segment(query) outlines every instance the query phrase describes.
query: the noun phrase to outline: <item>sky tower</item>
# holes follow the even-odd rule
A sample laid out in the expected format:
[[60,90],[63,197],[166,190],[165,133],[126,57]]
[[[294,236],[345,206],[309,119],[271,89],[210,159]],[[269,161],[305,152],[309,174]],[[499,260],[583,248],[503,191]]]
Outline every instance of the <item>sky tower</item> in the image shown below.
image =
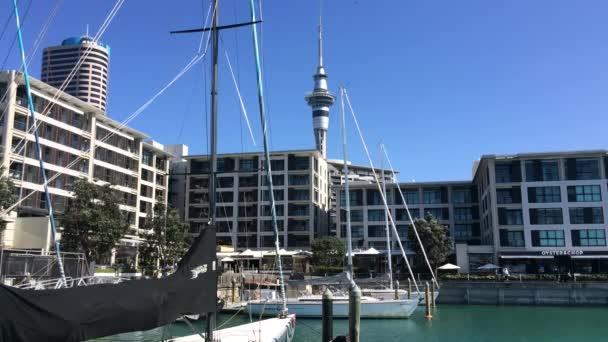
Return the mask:
[[322,46],[323,34],[321,16],[319,22],[318,53],[318,65],[316,73],[313,75],[314,83],[314,89],[305,98],[308,104],[312,108],[313,124],[316,147],[325,158],[326,156],[327,131],[329,124],[329,111],[335,100],[335,96],[328,91],[327,78],[323,64],[323,53]]

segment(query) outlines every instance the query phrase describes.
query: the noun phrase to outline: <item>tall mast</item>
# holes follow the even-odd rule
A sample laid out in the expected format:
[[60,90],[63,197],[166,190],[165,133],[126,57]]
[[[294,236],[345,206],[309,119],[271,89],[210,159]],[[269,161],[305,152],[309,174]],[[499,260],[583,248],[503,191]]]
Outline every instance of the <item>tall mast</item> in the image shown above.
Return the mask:
[[[391,240],[389,227],[388,212],[389,208],[387,207],[385,210],[385,227],[386,239],[387,257],[387,261],[389,284],[389,288],[393,289],[392,253],[391,248]],[[384,160],[383,155],[384,145],[380,143],[380,154],[381,152],[380,159],[381,157],[380,169],[382,180],[382,190],[385,197],[387,196],[386,185],[386,181],[384,175],[384,169],[383,162]]]
[[[210,205],[209,224],[214,226],[216,219],[216,184],[217,162],[217,136],[218,96],[218,48],[219,38],[218,21],[219,11],[218,0],[214,0],[212,31],[212,72],[211,107],[211,123],[210,146],[211,147],[210,156],[209,199]],[[215,312],[209,312],[207,316],[206,336],[208,341],[213,341],[213,339],[216,322]]]

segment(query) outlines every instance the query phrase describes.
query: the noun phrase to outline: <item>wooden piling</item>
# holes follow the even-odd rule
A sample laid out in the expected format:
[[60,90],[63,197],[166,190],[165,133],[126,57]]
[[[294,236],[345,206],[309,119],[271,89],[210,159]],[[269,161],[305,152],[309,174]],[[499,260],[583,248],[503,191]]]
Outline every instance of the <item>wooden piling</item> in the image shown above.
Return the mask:
[[425,317],[427,320],[431,320],[432,319],[431,306],[429,288],[429,286],[428,281],[425,285],[425,299],[426,313]]
[[349,342],[360,342],[360,322],[361,300],[361,291],[358,286],[355,285],[350,289],[349,294]]
[[323,294],[322,301],[322,342],[328,342],[333,340],[333,296],[332,292],[327,288]]
[[437,307],[436,306],[435,299],[435,284],[436,283],[432,282],[431,289],[431,303],[433,308]]
[[231,290],[231,295],[232,303],[235,303],[236,301],[236,279],[234,278],[232,278],[231,285],[232,285]]

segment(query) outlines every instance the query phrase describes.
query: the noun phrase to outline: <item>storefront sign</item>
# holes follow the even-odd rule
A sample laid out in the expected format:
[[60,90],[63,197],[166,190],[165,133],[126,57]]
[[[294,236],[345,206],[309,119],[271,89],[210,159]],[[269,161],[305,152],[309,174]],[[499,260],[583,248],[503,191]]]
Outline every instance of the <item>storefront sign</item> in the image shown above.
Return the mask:
[[541,252],[541,255],[545,256],[570,256],[583,255],[584,252],[581,250],[547,250]]

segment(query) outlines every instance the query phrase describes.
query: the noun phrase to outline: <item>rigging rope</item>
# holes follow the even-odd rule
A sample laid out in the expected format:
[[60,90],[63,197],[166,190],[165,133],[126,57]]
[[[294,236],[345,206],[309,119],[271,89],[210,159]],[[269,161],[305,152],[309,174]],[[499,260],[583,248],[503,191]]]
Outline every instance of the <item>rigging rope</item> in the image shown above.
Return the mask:
[[[275,242],[275,249],[277,256],[277,263],[279,271],[279,281],[281,296],[283,303],[283,314],[287,314],[287,304],[283,274],[282,261],[280,254],[280,250],[279,233],[277,225],[276,203],[275,205],[274,191],[271,168],[270,155],[268,144],[268,137],[265,113],[263,88],[262,72],[260,62],[260,57],[258,43],[256,24],[252,24],[252,29],[257,81],[258,91],[258,98],[260,118],[263,134],[263,142],[265,158],[265,163],[271,207],[272,224],[274,232]],[[256,13],[254,0],[250,0],[251,18],[252,23],[256,21]]]
[[[7,54],[0,68],[0,70],[5,70],[6,63],[8,60],[11,54],[15,44],[18,38],[18,34],[15,34],[12,41]],[[26,20],[27,20],[30,9],[33,1],[31,0],[30,0],[27,6],[24,14],[23,19],[21,22],[21,26],[25,25]]]
[[[39,165],[44,189],[46,202],[51,228],[52,238],[57,256],[58,265],[61,278],[64,284],[67,284],[64,268],[63,261],[61,258],[59,240],[56,238],[57,232],[51,199],[48,187],[48,183],[44,161],[42,157],[42,151],[39,140],[38,131],[35,129],[34,134],[36,147],[39,161]],[[22,63],[24,64],[23,70],[24,70],[25,85],[28,101],[28,109],[34,125],[36,124],[36,119],[34,111],[33,96],[32,98],[28,69],[26,63],[25,51],[22,34],[17,3],[17,0],[13,0],[16,25],[20,51]]]
[[418,242],[421,247],[425,261],[431,273],[434,282],[439,288],[439,285],[428,258],[423,244],[417,230],[415,222],[411,214],[403,193],[400,187],[399,188],[399,183],[397,177],[390,159],[388,155],[388,152],[384,146],[383,147],[384,156],[385,155],[393,176],[395,182],[396,182],[399,193],[405,208],[409,219],[412,223],[412,227]]
[[248,116],[246,108],[240,92],[237,80],[233,71],[233,70],[228,54],[227,50],[225,50],[225,55],[227,62],[232,78],[239,100],[241,108],[242,113],[246,123],[254,146],[257,146],[252,129]]
[[[386,197],[382,190],[379,179],[372,160],[367,146],[351,103],[346,89],[344,89],[344,94],[358,133],[365,151],[371,168],[386,211],[388,212],[388,217],[390,221],[393,233],[394,234],[399,246],[409,271],[411,277],[415,280],[414,274],[412,270],[404,248],[395,225],[392,215],[388,207]],[[416,290],[420,295],[420,291],[417,283],[415,281],[414,283]]]

